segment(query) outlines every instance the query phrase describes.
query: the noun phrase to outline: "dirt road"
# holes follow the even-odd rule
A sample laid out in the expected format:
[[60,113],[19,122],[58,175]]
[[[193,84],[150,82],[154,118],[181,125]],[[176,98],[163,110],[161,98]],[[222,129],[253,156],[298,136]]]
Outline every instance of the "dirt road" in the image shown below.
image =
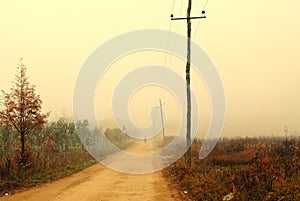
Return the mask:
[[[135,175],[120,173],[107,168],[99,164],[97,164],[71,176],[62,179],[54,182],[42,185],[14,195],[10,195],[0,198],[0,201],[6,200],[9,201],[24,201],[28,200],[33,201],[111,201],[169,201],[178,200],[176,192],[169,189],[167,183],[160,172],[142,175]],[[132,151],[136,153],[143,152],[155,149],[150,142],[146,145],[139,144]]]

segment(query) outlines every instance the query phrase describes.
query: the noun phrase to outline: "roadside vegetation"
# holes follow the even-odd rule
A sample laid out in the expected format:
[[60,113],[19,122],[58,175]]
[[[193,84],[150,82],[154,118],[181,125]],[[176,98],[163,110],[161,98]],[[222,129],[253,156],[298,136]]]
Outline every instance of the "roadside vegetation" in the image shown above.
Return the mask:
[[236,200],[255,201],[259,200],[266,201],[291,201],[300,200],[300,138],[286,139],[288,138],[260,138],[258,139],[250,138],[244,139],[224,139],[220,141],[212,152],[205,159],[201,160],[198,157],[201,145],[201,141],[194,142],[191,148],[192,152],[192,167],[186,165],[184,157],[164,170],[164,174],[175,186],[179,191],[184,200],[203,200],[207,201],[224,200]]
[[[91,129],[87,120],[79,121],[75,123],[71,120],[65,118],[61,118],[56,121],[48,122],[50,112],[42,113],[42,101],[39,95],[36,93],[35,86],[30,83],[26,73],[27,69],[21,62],[18,66],[16,76],[12,86],[10,92],[1,91],[0,100],[0,196],[7,193],[11,193],[16,190],[31,187],[46,182],[55,180],[79,171],[96,163],[86,149],[92,150],[95,146],[96,140],[103,141],[99,148],[99,153],[104,155],[109,153],[104,142],[103,138],[95,138],[95,136],[101,136],[99,128]],[[105,134],[110,141],[120,148],[125,148],[132,143],[120,129],[106,129]],[[77,134],[78,130],[86,136],[83,142],[79,138]]]

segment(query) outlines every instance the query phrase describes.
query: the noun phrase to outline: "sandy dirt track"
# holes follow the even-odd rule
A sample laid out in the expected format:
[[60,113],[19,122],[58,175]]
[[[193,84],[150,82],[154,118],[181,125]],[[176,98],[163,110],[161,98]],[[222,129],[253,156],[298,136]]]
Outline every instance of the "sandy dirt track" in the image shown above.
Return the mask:
[[[141,175],[134,175],[121,173],[107,168],[99,164],[97,164],[82,171],[57,181],[32,188],[27,191],[3,197],[0,198],[0,201],[21,201],[25,200],[36,201],[111,201],[168,201],[179,200],[176,192],[169,189],[168,184],[159,172]],[[149,150],[153,150],[150,142],[147,146],[142,144],[135,146],[134,151],[136,153],[145,151],[145,148]]]

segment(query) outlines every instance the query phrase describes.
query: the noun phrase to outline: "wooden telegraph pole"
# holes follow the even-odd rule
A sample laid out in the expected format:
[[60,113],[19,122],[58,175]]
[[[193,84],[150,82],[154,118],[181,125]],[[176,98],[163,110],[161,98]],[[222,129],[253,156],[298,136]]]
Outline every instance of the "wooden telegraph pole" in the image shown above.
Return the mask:
[[190,167],[191,165],[191,148],[190,150],[191,142],[191,101],[190,82],[190,72],[191,52],[191,20],[193,19],[197,19],[206,18],[205,13],[205,11],[202,11],[203,16],[197,17],[191,17],[192,4],[192,0],[188,0],[188,3],[187,14],[186,18],[175,18],[173,14],[171,14],[171,20],[186,20],[187,22],[187,53],[186,72],[186,82],[187,102],[187,126],[186,141],[188,149],[187,153],[186,154],[186,162]]
[[164,122],[162,108],[163,105],[161,99],[159,101],[160,107],[161,121],[162,126],[163,138],[163,143],[165,143],[165,133]]

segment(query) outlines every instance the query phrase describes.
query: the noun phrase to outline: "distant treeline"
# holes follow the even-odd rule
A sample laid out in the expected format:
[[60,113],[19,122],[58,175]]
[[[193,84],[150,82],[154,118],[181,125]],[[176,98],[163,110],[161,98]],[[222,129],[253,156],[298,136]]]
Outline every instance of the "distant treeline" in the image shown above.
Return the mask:
[[[26,159],[25,167],[20,167],[20,163],[18,158],[19,154],[18,146],[19,142],[19,136],[17,131],[11,127],[0,125],[0,192],[15,188],[17,186],[28,185],[32,185],[49,180],[52,180],[81,169],[96,162],[85,149],[97,148],[103,155],[110,151],[104,140],[103,143],[99,142],[97,144],[103,144],[99,147],[95,147],[95,140],[101,140],[100,138],[95,139],[95,136],[101,136],[99,128],[90,129],[89,127],[88,120],[80,121],[76,123],[69,121],[64,118],[60,118],[59,120],[47,123],[43,126],[41,130],[31,133],[28,137],[28,144],[25,151]],[[123,149],[131,144],[130,138],[118,129],[106,129],[105,134],[110,141],[118,147]],[[76,128],[78,129],[86,135],[85,142],[82,143],[78,136]]]
[[[95,160],[91,157],[87,151],[97,151],[100,157],[111,152],[108,145],[111,142],[120,148],[124,148],[130,144],[130,139],[122,132],[118,129],[107,129],[105,133],[106,137],[103,136],[99,128],[90,129],[89,124],[87,120],[79,121],[75,123],[62,118],[54,122],[47,122],[51,112],[42,113],[42,101],[40,97],[36,92],[35,85],[31,84],[27,75],[27,69],[20,58],[20,62],[17,68],[16,75],[9,92],[1,91],[0,98],[0,182],[0,192],[22,186],[30,185],[58,178],[76,171],[95,163]],[[79,139],[78,133],[80,133],[81,139]]]

